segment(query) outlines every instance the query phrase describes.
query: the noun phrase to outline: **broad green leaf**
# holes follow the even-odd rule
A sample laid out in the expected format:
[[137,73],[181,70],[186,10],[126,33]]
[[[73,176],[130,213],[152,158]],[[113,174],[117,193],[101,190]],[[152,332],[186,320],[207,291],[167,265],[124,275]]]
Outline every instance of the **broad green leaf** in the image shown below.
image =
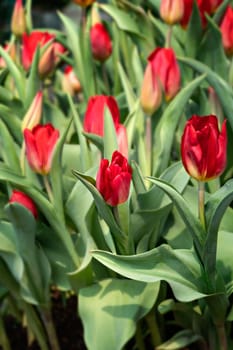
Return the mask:
[[19,150],[8,130],[5,124],[1,119],[0,121],[0,147],[2,155],[3,158],[6,164],[11,167],[14,171],[19,172],[20,172],[19,155]]
[[1,118],[4,122],[8,128],[11,133],[14,137],[20,144],[22,143],[22,139],[21,122],[20,120],[10,108],[5,105],[1,104],[0,105],[0,112]]
[[184,87],[170,103],[167,107],[164,113],[159,121],[155,131],[153,151],[153,162],[154,166],[153,173],[155,176],[159,176],[167,167],[171,156],[171,152],[174,136],[175,131],[177,127],[184,108],[187,102],[197,87],[202,83],[206,76],[202,75],[189,83],[188,85]]
[[202,32],[202,27],[200,15],[198,7],[196,2],[194,2],[193,7],[192,13],[188,26],[186,33],[185,42],[185,51],[188,57],[195,57],[198,52],[199,52],[199,48],[203,31]]
[[198,218],[196,217],[190,209],[188,204],[179,192],[175,188],[164,181],[150,177],[149,180],[156,185],[165,191],[166,193],[175,204],[181,216],[188,228],[193,240],[195,247],[200,258],[202,257],[202,253],[205,240],[205,233]]
[[199,299],[205,296],[205,284],[203,272],[199,261],[193,251],[182,249],[173,250],[167,245],[162,245],[147,252],[140,254],[128,256],[116,255],[103,251],[93,251],[92,256],[104,265],[123,276],[135,280],[148,283],[161,281],[163,280],[170,284],[176,298],[180,301],[187,302]]
[[214,279],[216,271],[216,258],[217,246],[218,234],[220,223],[225,212],[228,207],[231,203],[233,199],[233,180],[229,180],[217,191],[209,196],[208,200],[205,206],[206,219],[207,223],[207,236],[204,251],[204,261],[209,277]]
[[233,256],[232,251],[233,237],[233,233],[228,231],[220,230],[218,234],[217,256],[217,268],[219,273],[223,278],[225,283],[226,291],[227,295],[230,296],[233,292]]
[[80,290],[79,297],[79,308],[80,316],[84,325],[84,336],[87,347],[91,350],[109,350],[109,344],[111,344],[111,350],[121,350],[126,342],[134,335],[136,328],[136,322],[148,313],[153,306],[157,298],[159,290],[159,283],[150,283],[148,284],[136,281],[132,281],[124,279],[106,279],[96,284]]
[[129,32],[135,34],[140,37],[143,37],[136,22],[134,20],[127,12],[123,11],[117,7],[109,4],[100,4],[99,7],[111,17],[112,17],[118,26],[121,30]]
[[213,87],[216,92],[218,96],[226,116],[229,120],[232,130],[233,128],[233,94],[232,89],[219,75],[214,72],[206,65],[199,61],[192,59],[184,57],[179,57],[178,59],[180,62],[185,64],[193,68],[193,69],[201,74],[205,73],[205,77],[209,84]]
[[131,84],[120,62],[118,62],[118,69],[121,80],[123,86],[127,101],[129,110],[131,113],[135,108],[135,104],[137,100]]
[[26,83],[24,75],[19,69],[13,61],[9,55],[4,48],[0,46],[0,56],[2,56],[5,61],[10,72],[15,82],[16,87],[21,100],[24,101],[25,99],[25,87]]
[[104,146],[104,158],[109,159],[107,160],[111,161],[112,155],[115,150],[118,150],[118,146],[116,132],[115,126],[114,124],[112,115],[108,107],[105,106],[104,109],[104,136],[103,140]]
[[120,252],[125,252],[125,249],[127,249],[127,238],[124,232],[123,233],[115,220],[111,209],[106,203],[101,195],[94,185],[92,179],[91,181],[84,175],[77,171],[73,171],[74,175],[84,184],[91,193],[93,197],[98,211],[100,216],[104,219],[109,226],[114,237],[115,241],[116,244]]
[[197,334],[196,334],[191,330],[182,330],[177,333],[170,339],[157,347],[156,346],[156,350],[174,350],[185,349],[183,348],[201,339],[201,336]]

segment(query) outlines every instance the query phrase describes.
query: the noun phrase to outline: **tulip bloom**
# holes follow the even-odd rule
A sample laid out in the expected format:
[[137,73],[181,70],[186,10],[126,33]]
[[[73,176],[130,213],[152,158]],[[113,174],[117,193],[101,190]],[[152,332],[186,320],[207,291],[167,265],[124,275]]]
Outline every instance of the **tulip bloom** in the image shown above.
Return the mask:
[[14,190],[13,189],[12,194],[9,200],[9,203],[13,203],[15,202],[20,204],[28,209],[37,220],[38,216],[38,212],[35,204],[32,199],[22,192],[20,191]]
[[153,68],[152,64],[149,60],[145,71],[143,80],[141,90],[140,100],[142,108],[147,115],[151,115],[160,107],[162,99],[162,93],[159,80],[157,76],[153,72]]
[[128,199],[132,174],[132,169],[128,163],[127,159],[119,152],[115,151],[112,155],[111,163],[106,159],[101,159],[100,167],[97,174],[96,183],[96,187],[103,197],[107,204],[114,206],[123,203]]
[[188,173],[197,180],[202,181],[208,181],[221,175],[225,168],[226,164],[227,132],[226,127],[226,119],[223,123],[221,132],[219,131],[217,118],[215,115],[211,115],[202,117],[194,115],[187,121],[181,141],[181,153],[183,165]]
[[224,15],[224,16],[220,25],[220,29],[222,34],[222,41],[225,52],[229,55],[232,55],[233,53],[233,8],[230,6],[228,6]]
[[171,25],[175,24],[179,22],[183,16],[184,12],[184,4],[183,0],[161,0],[160,9],[160,16],[167,24]]
[[43,175],[47,175],[50,171],[55,147],[59,137],[59,131],[50,124],[40,125],[35,126],[32,130],[28,129],[24,129],[24,137],[26,149],[26,156],[29,164],[32,169],[37,173]]
[[156,48],[150,55],[148,58],[148,61],[151,65],[152,70],[152,74],[158,78],[164,91],[166,100],[168,101],[172,99],[177,93],[180,88],[180,71],[179,66],[177,62],[175,54],[172,48]]
[[88,133],[91,133],[96,134],[102,137],[104,133],[104,110],[105,106],[107,106],[111,112],[114,124],[115,125],[119,124],[120,122],[120,112],[116,101],[114,97],[110,96],[100,95],[96,95],[98,96],[94,96],[89,99],[87,109],[84,118],[84,131]]
[[29,34],[24,33],[22,37],[22,63],[25,70],[29,70],[32,64],[37,47],[43,48],[47,44],[50,42],[50,44],[42,55],[40,59],[39,66],[39,71],[40,75],[44,76],[52,71],[55,67],[60,53],[65,53],[65,48],[61,44],[54,42],[56,36],[46,32],[34,31]]
[[103,24],[101,23],[97,23],[91,27],[90,34],[91,46],[93,57],[97,60],[101,62],[103,62],[107,59],[108,59],[112,52],[112,46],[111,39],[107,30]]
[[[205,15],[205,13],[206,13],[210,15],[212,11],[213,7],[211,0],[197,0],[197,4],[198,6],[199,12],[201,19],[203,28],[206,26],[207,22]],[[182,27],[185,28],[187,27],[192,13],[193,6],[194,0],[183,0],[184,4],[184,11],[183,16],[180,22]]]
[[13,34],[18,37],[21,37],[26,30],[26,20],[22,0],[16,0],[15,3],[11,20],[11,29]]

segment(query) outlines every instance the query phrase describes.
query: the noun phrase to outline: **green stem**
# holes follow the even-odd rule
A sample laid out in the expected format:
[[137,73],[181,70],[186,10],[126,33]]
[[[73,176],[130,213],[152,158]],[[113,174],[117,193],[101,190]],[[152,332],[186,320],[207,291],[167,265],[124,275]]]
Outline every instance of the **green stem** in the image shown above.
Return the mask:
[[45,187],[46,190],[50,201],[53,202],[53,195],[51,187],[49,182],[48,177],[49,176],[45,175],[44,174],[43,179]]
[[146,154],[148,169],[148,176],[152,175],[151,174],[151,167],[152,169],[151,159],[152,141],[152,127],[151,118],[150,116],[146,116],[146,125],[145,140]]
[[168,28],[167,34],[166,37],[165,46],[166,48],[170,48],[171,46],[171,42],[173,27],[171,24]]
[[205,182],[201,181],[198,181],[198,208],[199,218],[202,225],[204,229],[205,231],[206,229],[205,212],[205,206],[204,208],[205,200]]
[[140,321],[137,325],[136,334],[135,333],[136,345],[138,350],[146,350],[143,338],[143,336]]
[[60,350],[60,348],[57,336],[55,327],[53,321],[51,310],[50,308],[41,308],[40,310],[42,319],[47,332],[48,337],[51,348],[51,350]]
[[148,325],[152,339],[153,343],[154,348],[155,347],[161,344],[161,338],[158,325],[157,322],[155,314],[155,310],[153,308],[146,316],[146,321]]
[[20,155],[20,165],[22,173],[22,175],[25,175],[25,141],[23,141],[23,142]]
[[3,349],[4,350],[11,350],[10,342],[9,341],[5,328],[3,320],[1,316],[0,317],[0,331],[1,329],[0,338],[0,343]]

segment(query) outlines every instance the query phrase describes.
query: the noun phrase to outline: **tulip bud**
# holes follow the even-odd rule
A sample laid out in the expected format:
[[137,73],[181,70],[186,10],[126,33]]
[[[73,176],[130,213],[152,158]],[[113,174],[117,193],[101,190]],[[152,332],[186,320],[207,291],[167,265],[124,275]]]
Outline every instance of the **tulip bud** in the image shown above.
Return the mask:
[[29,210],[35,218],[36,220],[38,217],[38,212],[35,204],[32,199],[25,194],[25,193],[15,190],[14,191],[13,189],[12,194],[9,200],[9,203],[13,203],[15,202],[20,204]]
[[150,55],[148,58],[149,63],[151,64],[152,74],[158,78],[164,91],[166,100],[168,101],[172,99],[176,95],[180,88],[180,70],[176,58],[174,51],[170,48],[156,48]]
[[24,136],[26,151],[26,156],[29,164],[32,169],[37,173],[43,175],[47,175],[50,171],[52,165],[52,161],[55,148],[57,142],[59,137],[59,131],[50,124],[40,125],[35,126],[32,130],[26,129],[24,131]]
[[90,133],[96,134],[102,137],[104,133],[104,107],[107,106],[112,114],[113,120],[115,126],[119,124],[120,122],[120,112],[116,101],[114,97],[110,96],[100,95],[99,95],[91,97],[88,101],[88,104],[86,112],[84,118],[84,123],[83,127],[85,132]]
[[220,25],[220,28],[222,36],[222,41],[224,49],[227,55],[232,55],[233,53],[233,24],[232,26],[233,20],[233,8],[230,6],[228,6],[223,17],[222,21]]
[[73,2],[81,6],[82,7],[86,7],[90,5],[96,1],[94,0],[73,0]]
[[55,69],[56,63],[55,59],[56,59],[54,48],[52,44],[45,50],[45,51],[40,59],[38,67],[38,71],[41,78],[44,78],[51,74],[54,69]]
[[217,117],[215,115],[211,115],[202,117],[194,115],[186,123],[181,142],[181,155],[183,164],[189,175],[199,181],[208,181],[221,175],[226,166],[227,142],[226,120],[223,121],[221,133],[219,130]]
[[63,91],[69,93],[72,97],[75,93],[79,93],[82,90],[80,82],[77,77],[74,71],[72,66],[68,65],[65,69],[62,81],[62,85]]
[[13,34],[17,37],[21,37],[26,30],[26,21],[23,4],[22,5],[22,0],[16,0],[15,3],[11,20],[11,29]]
[[93,57],[97,60],[101,62],[104,62],[111,55],[112,51],[112,46],[111,39],[107,30],[103,24],[101,23],[97,23],[91,27],[90,34],[91,46]]
[[141,90],[141,94],[140,99],[141,105],[144,111],[147,115],[151,115],[160,107],[162,99],[162,93],[159,81],[158,82],[158,77],[154,74],[153,73],[152,66],[150,62],[148,62],[145,72],[142,84]]
[[31,104],[26,114],[23,119],[22,124],[22,131],[27,128],[28,129],[30,130],[40,122],[42,114],[43,98],[43,94],[40,90],[36,95]]
[[175,24],[179,22],[183,16],[184,12],[184,5],[183,0],[161,0],[160,9],[160,16],[167,24],[171,25]]
[[115,151],[112,156],[111,163],[106,159],[101,159],[100,167],[97,174],[96,181],[96,187],[103,197],[107,204],[114,206],[123,203],[128,199],[132,174],[132,169],[128,163],[127,159],[119,152]]

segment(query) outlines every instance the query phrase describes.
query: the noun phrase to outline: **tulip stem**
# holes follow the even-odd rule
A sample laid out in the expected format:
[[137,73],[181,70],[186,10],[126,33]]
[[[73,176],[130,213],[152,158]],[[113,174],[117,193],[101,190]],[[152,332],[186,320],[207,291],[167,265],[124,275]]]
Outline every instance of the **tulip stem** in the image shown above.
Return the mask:
[[169,24],[167,33],[166,37],[165,46],[166,48],[170,48],[171,46],[171,42],[173,27],[174,26],[170,25]]
[[150,116],[146,116],[146,129],[145,138],[146,156],[147,160],[148,176],[152,175],[151,174],[151,159],[152,141],[152,132],[151,128],[152,128],[151,122],[151,118]]
[[53,322],[52,313],[50,308],[43,308],[42,306],[41,311],[41,315],[44,325],[46,329],[49,341],[51,348],[51,350],[60,350],[60,348],[57,336],[55,327]]
[[205,213],[205,209],[204,205],[205,199],[205,182],[201,181],[198,181],[198,206],[199,218],[202,225],[204,229],[205,230],[206,230]]
[[53,202],[53,196],[51,187],[49,181],[48,176],[44,175],[43,177],[44,185],[50,201]]
[[25,175],[25,141],[23,141],[22,148],[21,147],[20,161],[20,165],[22,173],[22,175]]

